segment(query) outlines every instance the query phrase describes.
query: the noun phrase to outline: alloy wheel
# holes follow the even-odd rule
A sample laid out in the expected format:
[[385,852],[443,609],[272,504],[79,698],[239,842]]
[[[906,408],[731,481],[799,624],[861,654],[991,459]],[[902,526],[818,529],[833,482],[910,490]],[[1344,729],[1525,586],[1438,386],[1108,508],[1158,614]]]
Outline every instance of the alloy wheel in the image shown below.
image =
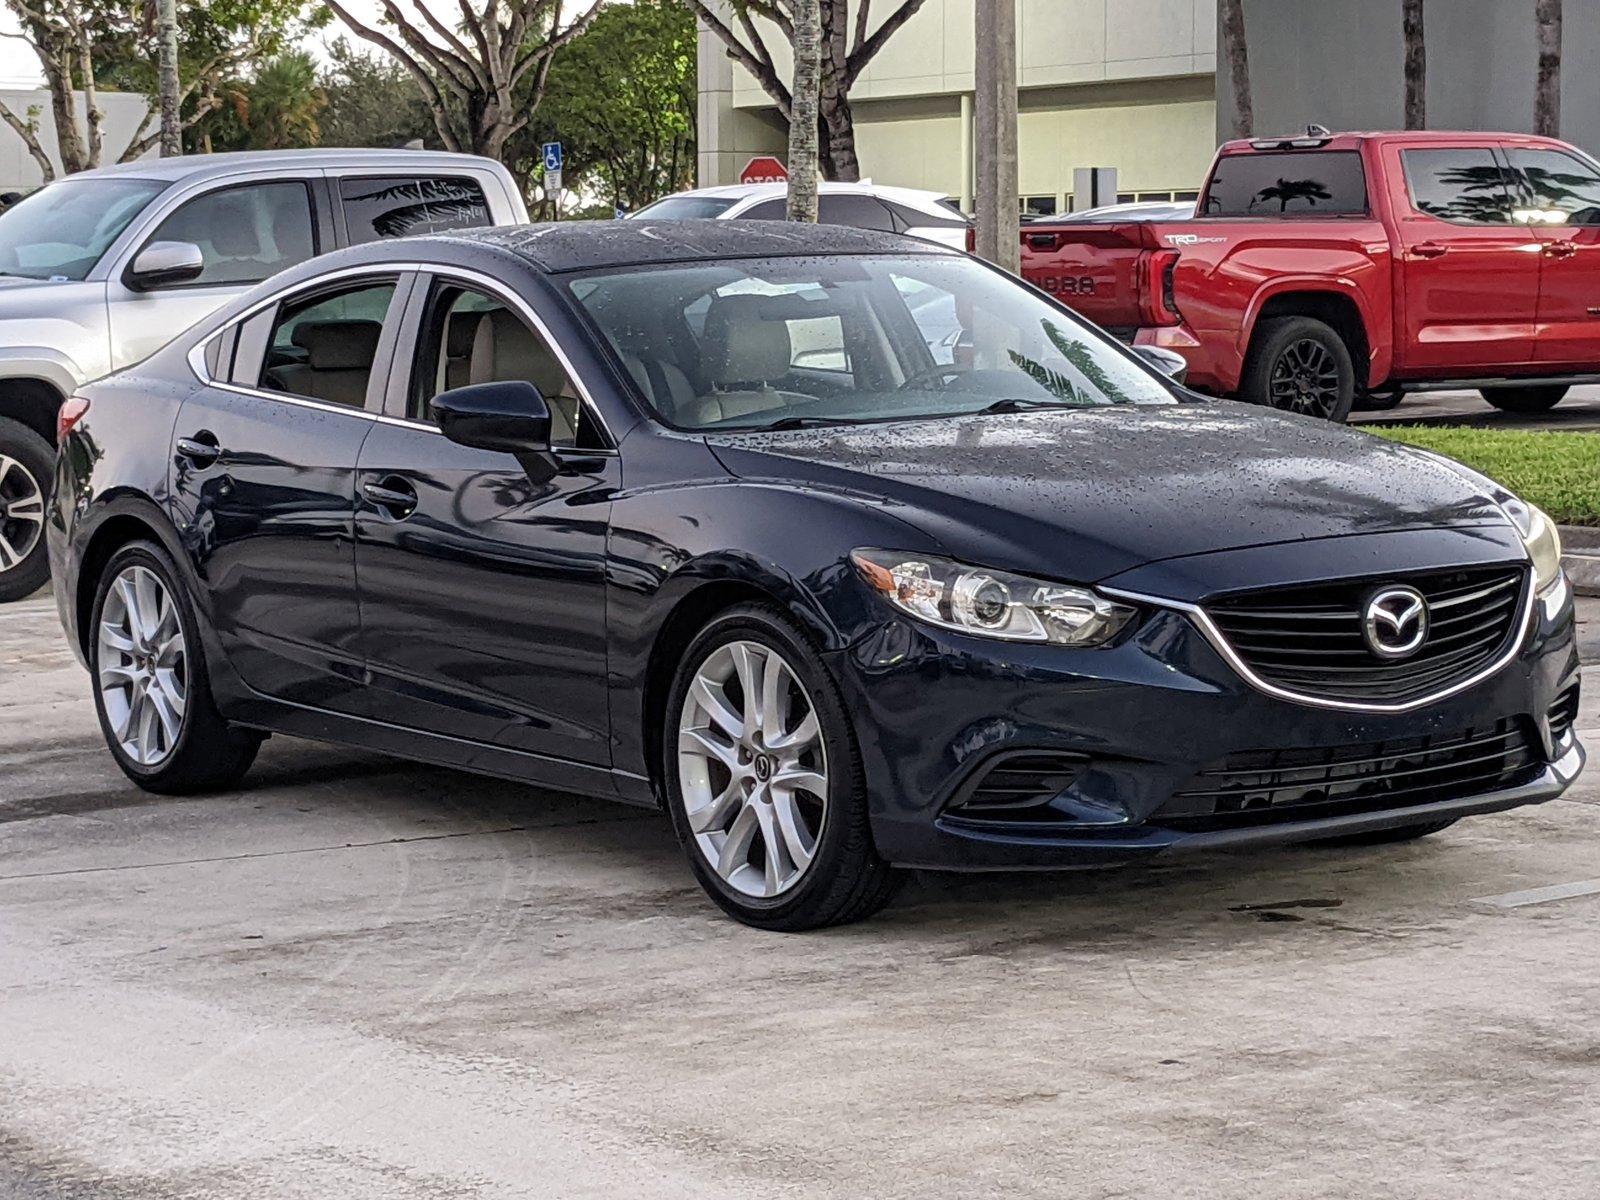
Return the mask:
[[41,487],[30,471],[17,459],[0,454],[0,572],[9,571],[21,565],[36,548],[43,533],[44,517],[44,499]]
[[102,605],[97,638],[97,674],[105,715],[114,740],[129,759],[144,768],[156,767],[172,755],[181,732],[188,699],[188,659],[184,632],[175,600],[159,577],[147,567],[136,564],[126,567],[114,579]]
[[730,888],[748,897],[770,899],[793,889],[805,875],[816,854],[828,808],[827,762],[815,706],[792,667],[775,648],[743,639],[720,646],[701,664],[689,687],[680,716],[677,766],[688,826],[706,862]]
[[1321,341],[1302,337],[1285,347],[1273,365],[1269,386],[1269,398],[1272,407],[1305,415],[1326,418],[1336,410],[1340,394],[1339,367],[1334,355]]

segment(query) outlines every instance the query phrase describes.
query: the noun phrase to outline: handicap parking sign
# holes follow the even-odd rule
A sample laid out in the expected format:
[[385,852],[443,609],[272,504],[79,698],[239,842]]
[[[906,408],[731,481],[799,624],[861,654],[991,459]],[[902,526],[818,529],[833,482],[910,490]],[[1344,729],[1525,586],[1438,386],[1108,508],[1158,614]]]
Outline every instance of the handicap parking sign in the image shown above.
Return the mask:
[[543,160],[543,166],[546,172],[560,172],[563,167],[563,151],[561,142],[544,143],[542,148]]

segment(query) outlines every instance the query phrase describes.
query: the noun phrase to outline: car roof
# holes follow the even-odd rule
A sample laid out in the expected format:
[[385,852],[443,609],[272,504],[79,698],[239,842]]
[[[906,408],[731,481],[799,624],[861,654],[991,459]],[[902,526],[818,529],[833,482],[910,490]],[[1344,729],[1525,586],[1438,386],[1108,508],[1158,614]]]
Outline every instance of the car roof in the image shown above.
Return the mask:
[[[918,203],[943,200],[946,193],[932,190],[876,184],[870,181],[840,182],[821,181],[818,186],[820,194],[866,194]],[[679,192],[676,196],[734,199],[762,199],[787,195],[788,184],[783,182],[769,183],[721,185]]]
[[400,170],[404,171],[479,168],[502,169],[499,164],[479,156],[425,150],[348,148],[344,149],[319,148],[298,150],[254,151],[141,159],[86,171],[71,177],[77,179],[111,176],[172,182],[205,176],[218,176],[259,169],[335,169],[340,168]]
[[955,251],[935,243],[885,232],[838,226],[775,221],[656,221],[631,219],[545,223],[463,230],[383,243],[403,256],[407,244],[423,240],[496,247],[522,258],[544,273],[557,273],[610,267],[734,258],[758,258],[848,254],[953,255]]
[[[1273,153],[1285,149],[1324,150],[1352,150],[1365,143],[1438,144],[1442,146],[1469,144],[1499,143],[1556,148],[1565,146],[1558,140],[1531,134],[1497,131],[1447,130],[1419,130],[1415,131],[1349,131],[1318,135],[1309,135],[1303,131],[1279,135],[1274,134],[1227,141],[1219,149],[1219,154],[1258,153]],[[1298,139],[1309,140],[1314,137],[1320,144],[1300,147],[1287,146],[1268,148],[1257,143],[1286,143]]]

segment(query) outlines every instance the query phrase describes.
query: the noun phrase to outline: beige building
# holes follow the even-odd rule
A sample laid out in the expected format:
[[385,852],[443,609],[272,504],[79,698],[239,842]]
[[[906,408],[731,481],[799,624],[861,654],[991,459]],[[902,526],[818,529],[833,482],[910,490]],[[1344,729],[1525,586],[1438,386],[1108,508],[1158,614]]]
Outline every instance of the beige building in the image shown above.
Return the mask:
[[[1025,207],[1037,213],[1070,211],[1076,167],[1115,167],[1120,199],[1188,198],[1199,187],[1215,146],[1216,0],[1018,0],[1020,188]],[[851,95],[863,175],[877,182],[939,190],[971,207],[971,100],[974,81],[974,0],[931,0],[897,32],[857,82]],[[716,35],[702,29],[699,48],[700,186],[734,182],[752,154],[784,153],[786,137],[771,101],[751,76],[729,59]],[[763,31],[782,75],[790,71],[787,43],[770,27]]]

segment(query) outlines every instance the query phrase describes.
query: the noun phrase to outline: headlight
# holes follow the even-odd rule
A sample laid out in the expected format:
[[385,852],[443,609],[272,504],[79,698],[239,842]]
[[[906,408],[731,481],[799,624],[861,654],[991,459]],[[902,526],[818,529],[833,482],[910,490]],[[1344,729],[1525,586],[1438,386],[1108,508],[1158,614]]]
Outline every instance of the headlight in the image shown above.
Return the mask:
[[997,639],[1087,647],[1105,644],[1134,617],[1136,610],[1083,588],[964,565],[942,558],[889,551],[863,549],[852,552],[851,559],[871,587],[901,611],[933,625]]
[[1561,573],[1561,545],[1557,525],[1539,508],[1513,496],[1498,500],[1499,507],[1518,530],[1532,562],[1536,593],[1543,593],[1556,583]]

